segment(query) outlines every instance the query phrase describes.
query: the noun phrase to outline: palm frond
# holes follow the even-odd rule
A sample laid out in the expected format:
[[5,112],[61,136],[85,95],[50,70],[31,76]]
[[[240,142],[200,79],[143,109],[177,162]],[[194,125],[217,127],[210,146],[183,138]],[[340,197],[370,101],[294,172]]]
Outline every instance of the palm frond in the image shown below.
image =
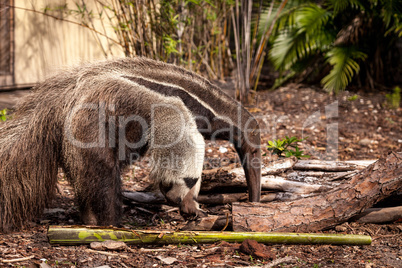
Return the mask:
[[329,64],[333,66],[333,67],[329,74],[323,78],[321,82],[324,86],[325,89],[331,92],[337,92],[341,90],[344,90],[351,80],[352,80],[353,76],[359,72],[360,68],[359,64],[354,59],[365,59],[367,55],[362,52],[358,51],[352,47],[333,47],[327,54]]
[[299,32],[297,28],[288,30],[283,31],[277,36],[272,47],[270,51],[270,57],[275,67],[279,70],[285,70],[290,68],[302,55],[306,53],[305,40],[305,32]]
[[399,18],[397,18],[394,23],[389,29],[389,30],[386,31],[385,35],[388,35],[392,33],[395,33],[398,37],[402,37],[402,20],[399,20]]
[[391,25],[391,23],[394,19],[398,22],[398,19],[402,17],[402,2],[399,0],[385,0],[381,1],[383,5],[382,15],[384,23],[387,28]]
[[259,20],[259,25],[261,26],[259,30],[259,36],[263,36],[265,33],[265,29],[268,29],[269,27],[272,23],[275,17],[278,16],[275,25],[274,31],[275,33],[275,30],[281,29],[286,25],[293,24],[292,21],[292,16],[293,12],[297,9],[297,7],[289,8],[287,5],[284,10],[278,15],[278,6],[274,6],[270,14],[269,12],[269,8],[262,11]]
[[326,0],[327,4],[330,8],[334,10],[334,13],[339,13],[341,11],[345,10],[349,5],[349,0]]
[[364,3],[358,0],[327,0],[326,3],[329,8],[333,10],[334,14],[335,15],[336,15],[344,11],[349,8],[358,9],[364,10]]
[[277,36],[270,51],[270,56],[276,68],[280,70],[290,69],[297,61],[305,58],[313,54],[318,50],[327,50],[336,37],[327,27],[327,23],[331,16],[330,12],[327,11],[314,4],[310,4],[300,8],[291,15],[294,15],[294,24],[284,28]]
[[328,20],[330,19],[332,15],[329,11],[322,8],[315,4],[311,4],[301,8],[296,12],[296,24],[301,28],[308,34],[312,34],[322,30],[323,26],[327,24]]
[[264,26],[269,26],[272,22],[276,15],[277,19],[275,25],[273,29],[273,33],[274,35],[280,31],[286,28],[292,28],[295,24],[295,12],[301,8],[310,4],[303,1],[292,0],[294,1],[288,1],[288,2],[284,9],[277,15],[279,6],[274,6],[271,15],[272,16],[268,16],[269,10],[268,8],[263,11],[260,17],[259,25],[261,25],[260,31],[259,35],[264,35]]

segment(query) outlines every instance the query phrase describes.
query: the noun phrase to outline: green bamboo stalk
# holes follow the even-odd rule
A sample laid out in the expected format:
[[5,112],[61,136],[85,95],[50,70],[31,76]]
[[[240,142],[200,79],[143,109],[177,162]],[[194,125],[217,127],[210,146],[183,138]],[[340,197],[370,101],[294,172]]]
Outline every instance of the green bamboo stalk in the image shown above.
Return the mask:
[[51,244],[66,245],[71,245],[88,244],[92,242],[99,242],[107,240],[112,240],[121,241],[130,244],[191,244],[214,243],[219,241],[234,242],[241,242],[247,239],[255,240],[261,243],[286,244],[323,244],[346,245],[367,245],[371,244],[371,237],[362,235],[325,234],[323,233],[288,233],[242,232],[225,232],[185,231],[181,232],[169,231],[154,231],[134,230],[114,228],[103,228],[76,226],[49,226],[48,231],[48,239]]

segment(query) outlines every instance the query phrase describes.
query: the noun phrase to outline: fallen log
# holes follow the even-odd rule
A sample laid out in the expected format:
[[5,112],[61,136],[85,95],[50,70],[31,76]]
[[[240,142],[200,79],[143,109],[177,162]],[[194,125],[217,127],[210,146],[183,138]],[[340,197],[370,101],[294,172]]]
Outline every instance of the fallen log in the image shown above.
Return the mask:
[[395,153],[391,153],[385,158],[383,158],[353,176],[350,181],[340,184],[336,189],[309,197],[287,202],[255,203],[235,203],[232,205],[233,217],[233,231],[254,231],[258,232],[277,231],[285,231],[312,232],[332,227],[346,221],[355,215],[359,214],[379,201],[389,196],[402,190],[402,155]]
[[[201,195],[198,196],[198,202],[204,204],[218,205],[223,204],[230,204],[236,202],[247,201],[248,194],[244,193],[231,193],[225,194],[213,193],[215,194]],[[285,192],[271,192],[267,193],[262,193],[260,202],[265,203],[265,202],[280,201],[289,201],[299,199],[308,196],[308,194],[299,193]]]
[[[397,207],[379,208],[370,208],[366,210],[362,213],[355,216],[348,220],[350,222],[369,223],[379,224],[384,223],[394,222],[402,219],[402,205]],[[221,231],[233,227],[232,220],[232,215],[210,215],[206,217],[199,218],[193,221],[189,221],[184,227],[180,228],[181,230],[204,231]],[[268,195],[263,195],[261,201],[262,203],[264,198],[269,199]],[[291,198],[287,197],[288,201]]]
[[262,175],[277,175],[284,172],[289,169],[294,167],[298,161],[296,157],[289,157],[291,158],[286,158],[275,161],[268,164],[262,167],[261,171]]
[[[199,194],[197,201],[202,204],[218,205],[229,204],[236,202],[246,201],[249,195],[245,192],[241,193],[227,193]],[[166,202],[165,198],[161,193],[149,192],[138,192],[124,191],[122,194],[125,199],[135,203],[150,204],[162,204]],[[308,196],[308,194],[301,193],[283,192],[273,192],[269,193],[262,193],[260,202],[285,201],[295,200],[301,198]],[[325,189],[323,186],[321,189]]]
[[227,193],[217,194],[199,195],[197,199],[198,202],[204,204],[229,204],[234,202],[245,201],[248,199],[248,194],[244,192],[245,193]]
[[[383,208],[370,208],[358,215],[348,220],[364,223],[380,223],[393,222],[402,219],[402,206],[397,207]],[[221,231],[227,228],[232,228],[232,215],[228,216],[224,215],[210,215],[187,223],[181,230],[206,231]],[[224,204],[238,202],[244,202],[247,198],[247,193],[230,193],[228,194],[222,194],[200,195],[198,199],[199,202],[205,204]],[[150,192],[123,192],[123,196],[129,200],[137,203],[152,204],[165,202],[163,195]],[[263,193],[260,202],[262,203],[276,201],[289,201],[299,199],[304,197],[304,195],[281,192],[275,192],[271,193]]]
[[[298,160],[294,157],[289,157],[291,158],[286,158],[271,162],[267,164],[262,166],[261,170],[261,174],[264,175],[276,175],[286,171],[294,166]],[[230,164],[230,165],[222,167],[207,170],[203,170],[203,175],[214,175],[223,171],[226,171],[230,173],[242,173],[244,169],[240,168],[236,168],[236,164]]]
[[354,164],[360,167],[366,167],[372,164],[378,160],[379,159],[376,159],[372,160],[350,160],[344,161],[347,163]]
[[[326,191],[332,188],[331,185],[312,184],[308,183],[287,180],[283,177],[278,176],[274,175],[265,175],[261,177],[261,190],[271,190],[304,194],[321,192]],[[236,168],[228,173],[228,175],[231,175],[231,179],[220,182],[221,181],[215,182],[216,181],[202,183],[201,188],[201,192],[219,192],[222,190],[231,188],[234,189],[247,189],[244,171]]]
[[72,245],[89,244],[92,242],[101,242],[107,240],[121,241],[130,244],[193,244],[214,243],[219,241],[234,242],[242,242],[246,239],[255,240],[260,243],[291,244],[322,244],[353,245],[367,245],[371,244],[371,237],[363,235],[351,235],[315,233],[310,234],[298,233],[264,233],[250,232],[246,233],[242,232],[203,232],[185,231],[181,232],[167,231],[151,231],[109,228],[73,226],[49,226],[47,235],[50,244],[67,245]]
[[322,185],[314,184],[310,184],[292,181],[279,177],[270,176],[266,176],[261,178],[261,184],[263,190],[274,190],[278,191],[295,193],[302,194],[316,193],[323,192],[327,191],[331,189],[331,187]]
[[312,183],[325,183],[329,182],[333,185],[333,181],[339,180],[346,179],[352,175],[356,174],[359,170],[357,169],[352,171],[338,172],[313,171],[303,171],[299,170],[291,171],[286,174],[286,178],[292,180],[305,182]]
[[[334,182],[344,179],[348,179],[362,169],[369,163],[373,161],[341,162],[313,160],[299,160],[292,158],[284,158],[270,163],[262,167],[262,173],[261,184],[262,190],[271,190],[304,194],[316,193],[326,191],[339,185],[339,182]],[[242,168],[234,168],[234,164],[228,167],[224,167],[203,171],[203,182],[201,186],[201,192],[220,192],[226,189],[243,189],[247,188],[244,172]]]
[[398,207],[378,208],[370,208],[363,212],[363,213],[356,216],[350,219],[352,221],[356,221],[362,223],[384,223],[397,221],[402,219],[402,206],[396,206]]
[[335,172],[348,171],[352,171],[358,169],[363,169],[364,167],[365,166],[360,166],[353,163],[344,162],[336,161],[331,161],[311,160],[301,160],[303,161],[299,161],[294,165],[293,169],[296,170],[311,170],[330,171]]
[[139,203],[162,203],[167,202],[161,192],[139,192],[127,191],[123,191],[122,193],[123,197],[132,201]]

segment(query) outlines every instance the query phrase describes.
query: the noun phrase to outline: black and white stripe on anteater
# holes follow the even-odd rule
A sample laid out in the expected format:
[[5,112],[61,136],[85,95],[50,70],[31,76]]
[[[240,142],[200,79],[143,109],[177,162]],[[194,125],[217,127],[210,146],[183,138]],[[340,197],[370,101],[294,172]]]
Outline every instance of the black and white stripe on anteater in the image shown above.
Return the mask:
[[204,139],[220,139],[232,141],[243,164],[249,188],[249,200],[259,202],[261,168],[260,137],[258,123],[243,107],[205,79],[180,67],[143,58],[125,58],[94,63],[70,69],[47,79],[19,104],[12,119],[0,124],[0,228],[3,232],[22,227],[26,221],[41,213],[54,192],[59,166],[63,169],[69,180],[73,184],[83,221],[87,224],[109,225],[118,223],[121,213],[121,170],[130,163],[149,152],[153,160],[151,176],[169,201],[180,206],[181,212],[198,215],[200,211],[196,200],[199,190],[205,148]]

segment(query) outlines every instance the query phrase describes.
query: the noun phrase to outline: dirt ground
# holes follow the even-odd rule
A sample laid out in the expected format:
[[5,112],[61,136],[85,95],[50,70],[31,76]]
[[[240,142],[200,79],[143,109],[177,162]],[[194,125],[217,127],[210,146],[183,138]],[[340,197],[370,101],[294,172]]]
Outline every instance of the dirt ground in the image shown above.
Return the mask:
[[[22,231],[0,236],[0,266],[35,267],[198,267],[259,267],[287,257],[286,261],[272,267],[402,267],[402,221],[380,225],[370,224],[345,223],[337,227],[323,232],[372,235],[373,243],[368,246],[300,245],[259,245],[265,253],[261,256],[256,256],[246,252],[239,244],[220,243],[196,245],[132,246],[121,251],[96,251],[86,245],[78,246],[52,246],[47,241],[47,226],[52,225],[71,225],[80,224],[78,212],[74,202],[72,190],[60,172],[58,195],[52,205],[38,221],[30,223],[28,227]],[[330,95],[317,88],[291,84],[278,90],[258,93],[257,104],[249,109],[259,119],[263,132],[263,144],[269,140],[292,136],[308,138],[298,145],[314,158],[335,160],[364,159],[376,159],[391,151],[402,152],[402,109],[393,110],[388,108],[385,101],[385,93],[343,92],[337,96]],[[126,203],[124,216],[122,220],[124,227],[135,229],[164,230],[174,230],[184,222],[177,211],[166,205],[141,205],[133,206]],[[208,143],[206,150],[206,168],[229,164],[238,160],[232,145],[225,142]],[[141,163],[123,174],[124,188],[133,191],[142,190],[150,184],[147,176],[149,169],[145,163]],[[219,211],[230,211],[230,205],[209,207],[203,204],[202,208],[213,214]],[[393,199],[392,206],[402,205],[402,200]],[[17,261],[25,256],[29,260]]]

